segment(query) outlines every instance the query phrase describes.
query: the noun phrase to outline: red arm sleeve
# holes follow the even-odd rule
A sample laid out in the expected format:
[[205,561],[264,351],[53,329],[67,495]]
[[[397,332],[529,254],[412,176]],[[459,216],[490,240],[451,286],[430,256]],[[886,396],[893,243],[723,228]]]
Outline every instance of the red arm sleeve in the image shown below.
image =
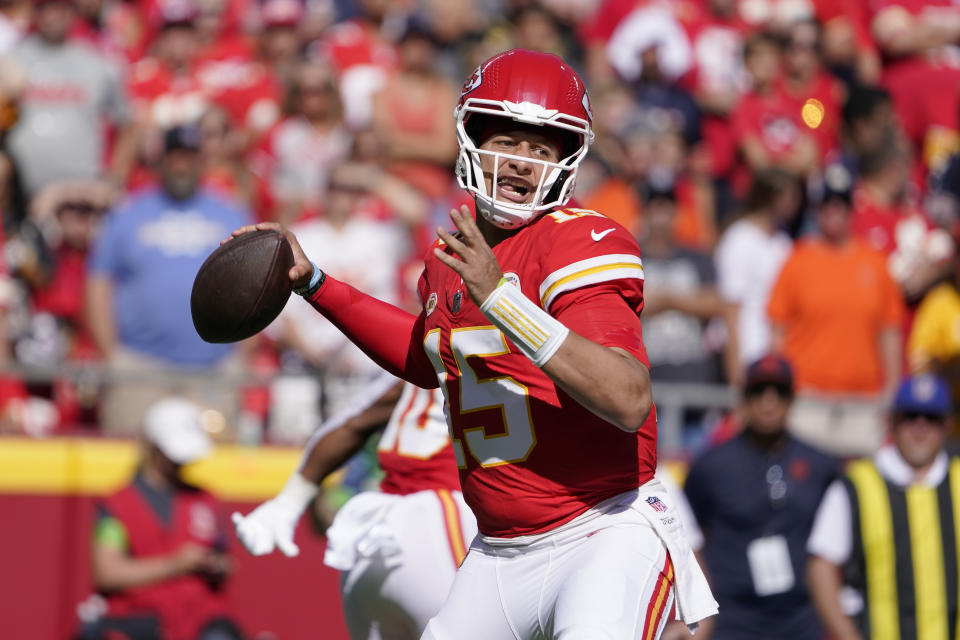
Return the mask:
[[391,373],[422,388],[436,388],[439,383],[435,372],[427,357],[423,347],[424,315],[416,316],[361,292],[353,287],[327,276],[325,282],[315,294],[308,300],[315,309],[330,321],[376,363]]

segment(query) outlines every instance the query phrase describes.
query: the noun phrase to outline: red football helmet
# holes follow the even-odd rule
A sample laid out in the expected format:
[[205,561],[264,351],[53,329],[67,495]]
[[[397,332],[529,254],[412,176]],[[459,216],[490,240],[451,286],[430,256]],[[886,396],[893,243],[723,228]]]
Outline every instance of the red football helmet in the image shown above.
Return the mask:
[[[455,113],[459,152],[456,171],[459,185],[474,195],[480,214],[500,228],[515,228],[525,225],[543,212],[565,204],[571,195],[577,170],[593,139],[592,118],[588,94],[582,80],[570,66],[555,55],[520,49],[515,49],[494,56],[479,66],[463,86]],[[477,137],[490,123],[490,118],[502,118],[548,128],[562,140],[561,159],[556,163],[528,158],[520,160],[545,165],[531,203],[519,204],[496,198],[496,187],[488,194],[481,167],[481,157],[485,155],[494,157],[494,173],[502,158],[513,156],[477,148],[484,142]]]

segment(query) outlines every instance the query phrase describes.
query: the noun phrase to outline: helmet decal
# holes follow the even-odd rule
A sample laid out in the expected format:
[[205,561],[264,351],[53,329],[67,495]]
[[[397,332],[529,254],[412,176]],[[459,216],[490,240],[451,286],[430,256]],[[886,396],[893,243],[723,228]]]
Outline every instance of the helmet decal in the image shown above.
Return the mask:
[[482,65],[479,65],[474,71],[473,73],[467,80],[462,87],[460,95],[460,99],[462,100],[464,96],[478,87],[482,82]]

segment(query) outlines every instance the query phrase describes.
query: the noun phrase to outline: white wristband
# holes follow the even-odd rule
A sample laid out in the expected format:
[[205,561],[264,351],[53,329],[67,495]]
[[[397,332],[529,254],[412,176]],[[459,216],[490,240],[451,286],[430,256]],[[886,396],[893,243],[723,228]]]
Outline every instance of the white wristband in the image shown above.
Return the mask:
[[569,333],[570,330],[525,296],[519,288],[504,280],[499,285],[480,306],[482,313],[510,339],[536,366],[541,367],[554,355]]
[[302,513],[316,496],[319,490],[318,486],[305,478],[297,471],[292,474],[280,492],[274,499],[278,503],[284,504],[290,507],[291,511],[295,510],[298,516]]

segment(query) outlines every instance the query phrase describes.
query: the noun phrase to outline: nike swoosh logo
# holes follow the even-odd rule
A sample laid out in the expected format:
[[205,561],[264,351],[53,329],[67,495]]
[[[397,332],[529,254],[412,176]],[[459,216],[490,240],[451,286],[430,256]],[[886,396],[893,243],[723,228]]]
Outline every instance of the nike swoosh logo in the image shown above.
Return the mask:
[[614,228],[610,228],[599,233],[592,229],[591,232],[591,236],[594,241],[600,241],[604,237],[615,230]]

